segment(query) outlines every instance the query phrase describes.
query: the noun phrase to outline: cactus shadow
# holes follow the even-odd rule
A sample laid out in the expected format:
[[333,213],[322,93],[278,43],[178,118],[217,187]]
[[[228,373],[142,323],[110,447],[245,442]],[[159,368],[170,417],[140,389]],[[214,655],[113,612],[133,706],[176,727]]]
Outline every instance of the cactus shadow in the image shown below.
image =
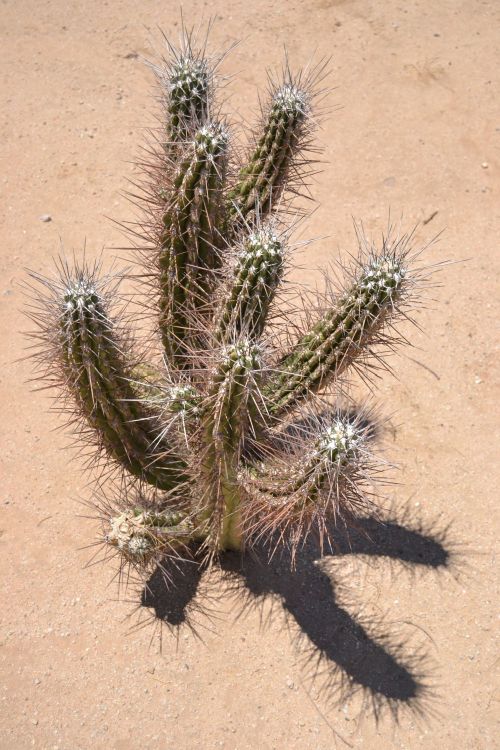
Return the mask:
[[[341,704],[360,690],[364,696],[364,711],[368,702],[377,720],[386,707],[396,719],[404,708],[410,708],[421,714],[428,713],[431,690],[426,669],[430,669],[424,654],[413,649],[408,643],[393,638],[381,623],[366,623],[351,614],[338,602],[334,582],[318,563],[320,559],[337,558],[347,555],[359,555],[397,563],[416,569],[444,569],[449,565],[450,555],[440,536],[407,527],[394,520],[382,521],[373,517],[359,519],[356,528],[345,531],[337,529],[333,535],[334,544],[322,554],[316,541],[310,538],[301,549],[293,569],[287,549],[269,558],[269,548],[254,548],[251,554],[225,553],[219,562],[229,587],[239,596],[244,610],[256,606],[271,598],[279,603],[302,646],[301,651],[307,655],[308,675],[315,683],[320,675],[322,683],[318,692],[323,694],[329,703]],[[202,577],[202,570],[191,564],[179,569],[179,579],[175,587],[167,589],[160,573],[155,572],[143,592],[141,605],[152,609],[155,617],[171,627],[189,623],[190,614]]]

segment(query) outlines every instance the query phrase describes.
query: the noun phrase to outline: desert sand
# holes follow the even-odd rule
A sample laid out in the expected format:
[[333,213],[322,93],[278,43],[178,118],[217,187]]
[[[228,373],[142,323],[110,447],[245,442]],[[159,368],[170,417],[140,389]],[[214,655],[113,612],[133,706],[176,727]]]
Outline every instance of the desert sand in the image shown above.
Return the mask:
[[158,26],[175,41],[181,28],[178,2],[96,0],[5,0],[0,7],[2,102],[2,228],[0,297],[2,434],[1,439],[1,532],[2,560],[0,748],[7,750],[30,748],[141,750],[157,749],[326,750],[330,748],[486,750],[499,746],[495,729],[499,708],[496,637],[498,502],[498,380],[500,124],[500,15],[498,3],[475,0],[366,1],[358,0],[183,2],[187,23],[215,18],[209,46],[216,51],[242,40],[223,65],[223,73],[236,75],[226,88],[227,109],[242,123],[251,123],[268,67],[280,65],[285,44],[295,68],[315,57],[331,56],[329,115],[318,132],[325,162],[312,187],[318,206],[300,234],[319,239],[299,253],[300,280],[317,281],[319,267],[356,248],[351,216],[362,219],[369,234],[384,230],[389,212],[407,228],[420,221],[416,242],[424,244],[445,230],[424,256],[429,264],[451,261],[434,278],[439,285],[417,319],[423,331],[402,327],[414,344],[390,360],[396,375],[384,374],[376,395],[392,422],[385,438],[387,456],[402,468],[389,497],[396,526],[371,544],[360,541],[319,563],[315,560],[295,581],[282,569],[266,584],[277,593],[256,601],[205,580],[190,613],[178,612],[178,628],[160,627],[154,613],[174,621],[173,606],[133,588],[119,594],[110,566],[86,567],[97,525],[80,517],[89,489],[46,393],[32,391],[32,366],[25,356],[22,281],[25,267],[47,274],[58,251],[96,256],[104,249],[104,263],[111,262],[123,240],[112,219],[132,219],[133,209],[123,196],[145,127],[151,124],[153,78],[143,61],[161,47]]

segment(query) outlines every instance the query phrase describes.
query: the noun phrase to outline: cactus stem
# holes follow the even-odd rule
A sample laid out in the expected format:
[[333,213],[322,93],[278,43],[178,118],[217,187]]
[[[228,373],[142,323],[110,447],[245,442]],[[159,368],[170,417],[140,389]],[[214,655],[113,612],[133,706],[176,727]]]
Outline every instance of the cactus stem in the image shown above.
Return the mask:
[[272,539],[279,529],[279,536],[288,531],[294,550],[314,525],[322,536],[329,533],[328,524],[344,523],[355,514],[366,510],[370,502],[364,489],[380,469],[368,449],[368,441],[373,427],[365,421],[365,412],[361,411],[354,418],[340,413],[330,422],[327,417],[316,418],[305,434],[287,435],[281,444],[281,453],[263,464],[242,470],[240,480],[249,497],[243,512],[245,530],[250,535]]
[[307,89],[301,89],[291,79],[285,81],[273,91],[267,111],[263,118],[262,133],[258,139],[245,167],[241,168],[237,185],[229,192],[230,214],[234,222],[249,221],[258,212],[261,217],[268,215],[272,207],[278,203],[294,159],[300,153],[305,125],[309,110],[310,96]]
[[275,372],[264,389],[265,395],[269,402],[269,411],[274,414],[293,408],[312,393],[316,393],[341,376],[348,367],[356,364],[357,360],[371,354],[373,346],[392,342],[385,331],[394,325],[415,286],[417,274],[412,271],[407,235],[393,243],[390,236],[384,239],[381,252],[371,248],[369,254],[358,261],[357,267],[345,289],[317,322],[302,336],[289,353],[278,362]]
[[174,182],[172,194],[168,200],[163,218],[163,225],[158,258],[160,293],[160,328],[165,352],[171,362],[187,351],[186,330],[189,325],[189,309],[203,298],[203,290],[208,284],[207,272],[218,265],[219,260],[217,251],[219,215],[222,185],[224,181],[228,134],[223,126],[212,124],[198,130],[183,159]]
[[253,232],[245,238],[239,251],[228,281],[226,293],[222,300],[216,317],[215,338],[218,343],[222,343],[228,339],[233,339],[243,332],[254,338],[259,338],[263,332],[266,322],[269,309],[283,274],[285,246],[269,225]]
[[217,549],[240,549],[242,540],[242,532],[239,513],[240,497],[237,480],[237,472],[241,449],[245,435],[250,428],[252,412],[255,408],[258,374],[261,368],[259,347],[244,339],[235,344],[228,345],[223,348],[212,378],[204,416],[202,422],[205,449],[201,464],[202,481],[205,487],[205,505],[200,516],[210,521],[210,538]]

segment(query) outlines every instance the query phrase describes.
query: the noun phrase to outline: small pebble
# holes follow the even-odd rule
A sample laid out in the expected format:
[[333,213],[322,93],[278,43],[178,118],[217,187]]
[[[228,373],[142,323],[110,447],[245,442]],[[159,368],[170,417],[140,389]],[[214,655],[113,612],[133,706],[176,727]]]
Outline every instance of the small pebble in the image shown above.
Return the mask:
[[481,166],[483,169],[487,169],[489,166],[488,162],[484,161],[486,162],[482,162]]
[[47,214],[44,214],[39,217],[40,221],[44,222],[46,223],[51,221],[52,219],[51,215]]

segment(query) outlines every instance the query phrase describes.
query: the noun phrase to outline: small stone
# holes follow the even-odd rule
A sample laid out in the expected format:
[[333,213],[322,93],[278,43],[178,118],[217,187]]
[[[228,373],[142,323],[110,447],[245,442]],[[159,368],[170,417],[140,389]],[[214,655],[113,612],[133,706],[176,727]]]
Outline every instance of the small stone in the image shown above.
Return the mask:
[[480,376],[476,375],[474,380],[475,384],[481,384],[483,382]]
[[481,167],[484,169],[488,169],[489,165],[488,162],[484,161],[483,163],[482,161]]
[[52,221],[52,219],[51,215],[47,214],[43,214],[39,217],[40,221],[41,221],[46,223]]

